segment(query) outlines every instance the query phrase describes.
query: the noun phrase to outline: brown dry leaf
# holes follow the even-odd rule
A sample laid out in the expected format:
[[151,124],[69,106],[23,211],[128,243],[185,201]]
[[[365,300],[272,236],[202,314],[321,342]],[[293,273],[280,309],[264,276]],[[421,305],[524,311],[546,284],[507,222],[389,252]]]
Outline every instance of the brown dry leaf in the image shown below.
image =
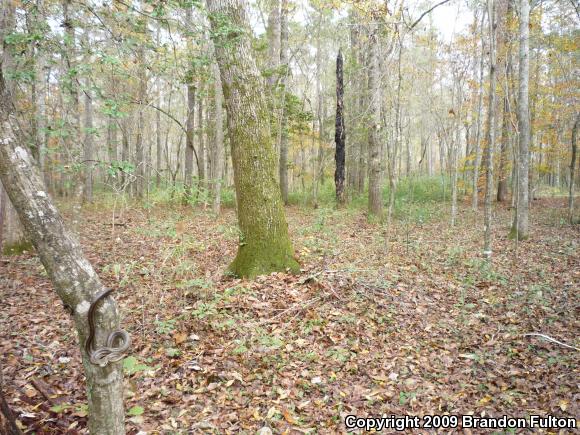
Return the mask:
[[297,424],[297,422],[289,410],[285,408],[282,409],[282,414],[284,418],[288,423],[293,425]]
[[188,335],[186,332],[176,332],[173,336],[174,340],[177,346],[178,345],[184,343],[187,339]]

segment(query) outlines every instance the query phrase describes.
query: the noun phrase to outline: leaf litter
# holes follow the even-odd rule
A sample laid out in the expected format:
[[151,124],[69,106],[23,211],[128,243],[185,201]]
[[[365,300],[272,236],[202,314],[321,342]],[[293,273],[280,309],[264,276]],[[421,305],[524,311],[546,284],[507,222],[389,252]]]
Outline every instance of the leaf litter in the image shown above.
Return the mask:
[[[132,355],[124,360],[128,433],[342,433],[344,416],[419,415],[437,413],[524,416],[534,413],[579,417],[578,352],[527,334],[541,333],[578,348],[580,262],[578,228],[553,223],[553,214],[541,212],[561,205],[534,206],[533,237],[516,247],[506,236],[510,212],[497,209],[493,261],[488,265],[480,254],[479,216],[465,211],[455,229],[439,219],[419,223],[397,222],[387,230],[352,211],[288,209],[289,225],[303,272],[299,275],[276,273],[250,281],[233,279],[222,274],[236,251],[237,235],[234,212],[228,209],[218,218],[198,209],[157,207],[146,211],[133,209],[124,211],[124,226],[102,226],[110,220],[110,210],[94,208],[84,211],[87,224],[81,231],[83,249],[107,286],[115,287],[124,325],[134,340]],[[22,428],[31,434],[86,433],[87,410],[82,367],[72,322],[58,300],[38,259],[31,254],[3,258],[0,264],[0,343],[5,395]]]

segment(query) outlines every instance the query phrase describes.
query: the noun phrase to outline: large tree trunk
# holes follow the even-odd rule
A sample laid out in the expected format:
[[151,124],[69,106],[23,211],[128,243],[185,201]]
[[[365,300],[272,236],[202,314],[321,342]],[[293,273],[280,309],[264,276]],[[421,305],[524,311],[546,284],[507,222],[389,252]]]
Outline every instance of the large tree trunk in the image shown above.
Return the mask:
[[569,194],[568,204],[569,214],[569,220],[571,224],[573,223],[574,209],[574,200],[575,178],[575,170],[577,154],[577,135],[578,125],[580,121],[580,114],[577,114],[574,125],[572,129],[571,138],[571,150],[572,154],[571,156],[570,171]]
[[369,188],[368,207],[369,215],[380,216],[382,209],[382,204],[380,184],[381,175],[380,162],[381,155],[380,150],[379,131],[381,127],[380,122],[381,103],[380,98],[379,62],[378,55],[379,46],[378,35],[378,26],[375,22],[372,26],[369,37],[369,61],[368,82],[370,109],[370,121],[368,137],[369,151]]
[[[20,129],[16,119],[12,96],[5,85],[3,72],[0,67],[0,153],[0,178],[49,276],[57,293],[65,305],[71,309],[78,334],[87,383],[89,411],[89,431],[94,434],[124,434],[123,379],[122,364],[114,363],[101,367],[90,363],[84,344],[89,332],[87,315],[91,303],[97,295],[105,289],[92,267],[83,254],[77,238],[67,227],[48,195],[40,173],[32,157],[23,144],[24,133]],[[119,317],[116,303],[108,297],[96,311],[96,341],[102,344],[108,335],[107,331],[118,329]],[[5,59],[1,56],[0,63]]]
[[490,87],[488,103],[488,113],[486,130],[487,140],[486,146],[484,150],[485,165],[486,185],[484,203],[484,255],[489,259],[492,254],[491,237],[492,215],[493,177],[493,154],[495,146],[495,136],[496,84],[496,26],[497,28],[495,9],[496,11],[496,4],[495,0],[488,0],[489,28],[490,32],[489,63],[489,81]]
[[529,155],[530,133],[529,100],[529,23],[530,9],[529,0],[520,0],[520,20],[519,37],[520,41],[519,54],[519,75],[518,108],[519,152],[517,162],[517,198],[513,224],[510,233],[510,237],[522,240],[529,238],[528,216],[529,204],[528,178],[529,174]]
[[336,93],[337,97],[335,127],[335,142],[336,146],[335,153],[335,161],[336,165],[335,172],[335,183],[337,204],[341,205],[346,202],[345,188],[345,148],[346,136],[344,122],[344,107],[343,103],[344,97],[343,70],[343,59],[341,50],[339,48],[336,64]]
[[[216,56],[220,71],[227,115],[238,207],[238,218],[240,233],[240,242],[237,255],[230,267],[231,272],[239,276],[249,277],[289,269],[294,272],[299,272],[299,266],[294,257],[279,188],[276,182],[276,159],[271,138],[268,105],[262,91],[265,85],[261,77],[252,54],[249,24],[242,0],[207,0],[211,23],[214,34]],[[223,26],[223,18],[218,19],[214,17],[226,17],[227,26]]]

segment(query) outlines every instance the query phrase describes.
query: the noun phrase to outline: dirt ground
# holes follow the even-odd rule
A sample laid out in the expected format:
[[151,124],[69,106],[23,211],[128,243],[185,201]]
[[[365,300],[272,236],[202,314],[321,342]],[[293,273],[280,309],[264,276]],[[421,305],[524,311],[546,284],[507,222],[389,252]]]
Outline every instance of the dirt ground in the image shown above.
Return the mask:
[[[81,232],[83,248],[107,286],[114,287],[124,316],[123,326],[133,336],[133,354],[125,360],[128,433],[253,433],[267,426],[275,433],[344,433],[344,416],[418,415],[446,413],[520,417],[532,414],[579,417],[579,352],[525,333],[542,333],[576,348],[580,347],[580,227],[565,224],[564,200],[535,200],[532,209],[532,238],[517,245],[507,238],[511,211],[496,209],[492,261],[489,265],[482,256],[483,218],[463,206],[456,227],[450,227],[447,213],[425,213],[397,221],[390,227],[368,223],[362,211],[288,208],[290,230],[303,271],[298,277],[279,273],[246,282],[222,275],[235,254],[237,238],[234,212],[228,209],[218,219],[202,209],[159,207],[115,212],[103,206],[85,210]],[[0,344],[5,396],[23,427],[30,433],[86,433],[87,408],[77,338],[70,319],[57,298],[38,259],[31,253],[0,259]]]

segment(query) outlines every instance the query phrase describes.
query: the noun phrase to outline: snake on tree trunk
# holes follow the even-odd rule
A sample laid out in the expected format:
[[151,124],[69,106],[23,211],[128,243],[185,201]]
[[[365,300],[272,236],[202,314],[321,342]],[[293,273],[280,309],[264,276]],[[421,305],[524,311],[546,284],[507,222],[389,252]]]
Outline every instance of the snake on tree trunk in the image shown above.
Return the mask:
[[[85,349],[89,357],[91,363],[99,366],[104,367],[109,363],[118,361],[122,359],[129,348],[131,344],[131,339],[128,333],[122,329],[115,330],[108,335],[106,347],[95,348],[94,343],[96,329],[95,328],[95,312],[99,303],[105,298],[109,296],[115,289],[105,289],[98,294],[91,304],[88,313],[89,335],[85,342]],[[114,345],[117,339],[121,343],[117,346]]]

